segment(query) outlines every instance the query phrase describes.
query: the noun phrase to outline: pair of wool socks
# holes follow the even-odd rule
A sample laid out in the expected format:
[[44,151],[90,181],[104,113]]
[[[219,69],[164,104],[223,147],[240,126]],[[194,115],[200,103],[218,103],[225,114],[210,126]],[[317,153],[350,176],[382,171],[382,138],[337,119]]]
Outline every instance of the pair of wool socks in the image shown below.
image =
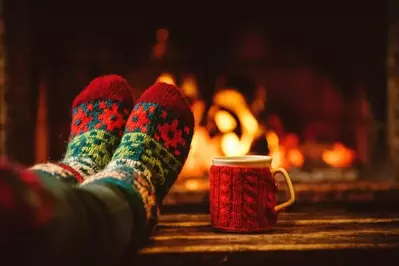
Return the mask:
[[121,191],[127,197],[135,217],[135,229],[133,233],[140,244],[147,238],[157,221],[159,205],[177,178],[188,155],[194,128],[194,118],[189,106],[180,90],[171,85],[158,83],[149,88],[138,100],[128,119],[123,137],[119,146],[116,150],[111,161],[104,170],[94,175],[87,177],[81,187],[95,192],[97,184],[104,185],[116,188]]
[[[151,87],[134,103],[133,91],[124,79],[114,75],[94,79],[74,101],[71,134],[65,157],[61,162],[35,165],[31,169],[16,173],[17,177],[28,174],[30,182],[22,181],[29,189],[31,183],[41,184],[34,179],[49,178],[56,178],[63,182],[76,184],[79,188],[96,194],[96,187],[103,186],[120,191],[126,198],[135,216],[135,227],[143,229],[152,229],[148,226],[151,221],[156,222],[157,208],[175,181],[187,157],[189,151],[194,128],[194,120],[193,115],[185,98],[179,89],[174,86],[162,83],[156,83]],[[12,172],[12,167],[8,164],[3,164],[2,168]],[[45,206],[46,193],[34,193],[42,195],[41,201]],[[7,205],[5,200],[0,200],[0,208]],[[47,217],[49,213],[43,213],[42,217]],[[5,182],[0,176],[0,181]],[[39,187],[34,191],[40,191]]]

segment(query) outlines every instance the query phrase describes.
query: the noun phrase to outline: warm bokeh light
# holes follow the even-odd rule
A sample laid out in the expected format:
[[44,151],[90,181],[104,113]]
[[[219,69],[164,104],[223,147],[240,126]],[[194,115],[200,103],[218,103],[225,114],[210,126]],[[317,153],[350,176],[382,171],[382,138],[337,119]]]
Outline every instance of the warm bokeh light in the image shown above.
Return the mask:
[[159,82],[168,83],[166,84],[176,85],[174,77],[170,74],[169,73],[165,73],[161,75],[160,75],[156,81]]

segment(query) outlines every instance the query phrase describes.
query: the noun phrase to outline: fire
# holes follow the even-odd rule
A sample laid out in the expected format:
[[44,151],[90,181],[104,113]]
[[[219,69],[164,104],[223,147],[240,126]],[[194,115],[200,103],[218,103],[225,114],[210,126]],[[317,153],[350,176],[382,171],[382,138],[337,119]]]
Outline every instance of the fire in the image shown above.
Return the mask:
[[[317,159],[332,167],[338,168],[351,166],[355,157],[355,152],[340,143],[333,143],[330,147],[322,144],[305,143],[301,144],[298,135],[284,131],[282,125],[278,118],[273,118],[274,129],[268,128],[255,117],[253,107],[263,109],[265,104],[260,99],[256,99],[250,106],[242,94],[231,88],[226,88],[217,91],[214,95],[212,105],[207,113],[205,102],[198,98],[198,89],[195,77],[187,75],[183,80],[181,86],[182,91],[192,100],[192,109],[196,125],[190,153],[180,176],[187,178],[199,176],[206,176],[210,166],[212,158],[218,156],[242,156],[250,153],[251,147],[256,139],[263,137],[267,140],[269,151],[268,155],[273,158],[272,167],[284,167],[288,169],[295,167],[303,167],[306,158]],[[169,73],[164,73],[156,80],[176,85],[175,78]],[[192,179],[186,179],[186,189],[195,190],[198,184]],[[212,124],[201,125],[204,115]],[[209,131],[213,128],[220,132],[215,136],[211,136]],[[238,126],[241,131],[240,137],[236,132]],[[262,106],[258,106],[260,102]]]
[[270,152],[269,155],[273,158],[272,163],[272,167],[278,167],[282,165],[284,154],[284,148],[282,147],[280,147],[279,140],[277,134],[273,131],[269,131],[271,132],[266,133],[266,139],[267,139]]
[[[195,121],[195,130],[192,141],[190,153],[180,175],[188,177],[197,176],[202,176],[206,175],[208,170],[211,165],[211,158],[223,155],[219,147],[220,140],[216,138],[211,138],[206,128],[200,125],[202,119],[205,112],[205,102],[200,100],[194,100],[191,108],[193,112]],[[188,96],[195,99],[198,94],[195,78],[189,76],[183,79],[182,91]],[[175,80],[170,74],[164,74],[160,76],[165,80]],[[191,188],[193,187],[192,182],[186,185]]]
[[219,130],[223,133],[230,132],[228,131],[233,131],[237,126],[237,124],[234,118],[231,114],[226,111],[220,110],[222,111],[218,111],[215,115],[215,121],[218,126]]
[[190,179],[185,182],[185,186],[187,190],[195,191],[196,190],[200,187],[199,181],[195,179]]
[[[248,154],[251,146],[259,130],[257,121],[250,110],[243,95],[232,89],[225,89],[215,93],[213,100],[215,122],[219,130],[224,133],[221,139],[221,148],[224,154],[228,156],[240,156]],[[235,132],[231,132],[225,133],[228,129],[232,130],[236,127],[234,118],[228,113],[226,111],[218,110],[222,107],[232,111],[237,116],[242,128],[242,135],[240,139]]]
[[166,84],[176,85],[174,77],[170,74],[169,73],[165,73],[161,75],[157,78],[157,80],[155,81],[159,82],[168,83]]
[[350,166],[353,160],[354,156],[354,152],[351,150],[345,147],[343,144],[339,143],[335,143],[332,148],[333,149],[326,150],[322,153],[322,157],[323,161],[332,166],[337,168]]
[[273,158],[272,167],[284,167],[288,168],[293,167],[299,167],[303,166],[304,162],[304,156],[299,148],[299,141],[297,136],[293,134],[287,134],[284,139],[284,144],[280,144],[279,138],[274,131],[270,131],[266,133],[266,138],[268,142],[268,146],[270,151],[269,155]]
[[189,76],[185,77],[181,86],[181,88],[185,95],[191,98],[196,98],[198,95],[198,93],[196,81],[194,77],[192,76]]

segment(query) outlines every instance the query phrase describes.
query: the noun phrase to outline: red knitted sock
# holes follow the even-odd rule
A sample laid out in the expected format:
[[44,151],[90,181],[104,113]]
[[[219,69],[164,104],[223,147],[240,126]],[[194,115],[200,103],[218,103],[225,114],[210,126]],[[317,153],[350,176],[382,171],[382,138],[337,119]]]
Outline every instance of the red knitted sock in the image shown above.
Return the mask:
[[60,162],[35,165],[31,170],[38,171],[42,174],[55,176],[59,179],[75,183],[83,181],[86,176],[94,174],[104,168],[111,159],[114,151],[118,146],[124,131],[126,122],[134,103],[134,97],[132,88],[128,85],[127,81],[121,77],[116,75],[109,75],[95,78],[74,100],[72,106],[72,121],[70,139],[64,159]]

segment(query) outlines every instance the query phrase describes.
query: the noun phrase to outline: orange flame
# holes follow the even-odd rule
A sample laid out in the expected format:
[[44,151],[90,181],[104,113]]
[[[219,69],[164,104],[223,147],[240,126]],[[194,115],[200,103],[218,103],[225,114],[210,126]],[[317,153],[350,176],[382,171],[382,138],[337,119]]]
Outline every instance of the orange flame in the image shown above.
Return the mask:
[[333,149],[326,150],[322,153],[322,157],[323,161],[330,165],[330,166],[338,168],[343,167],[347,167],[351,165],[354,158],[354,152],[351,150],[345,147],[343,144],[339,143],[335,143],[332,148]]
[[[278,134],[259,122],[251,110],[253,104],[250,106],[243,95],[234,89],[226,88],[216,92],[213,98],[213,104],[208,113],[205,114],[205,101],[195,99],[191,107],[195,118],[196,126],[192,142],[192,146],[188,157],[181,173],[181,176],[186,178],[207,175],[213,157],[220,156],[240,156],[248,154],[255,139],[261,136],[265,137],[267,141],[269,150],[269,156],[273,157],[272,167],[284,167],[288,169],[295,167],[302,167],[305,161],[305,146],[300,145],[299,137],[294,134],[284,132],[281,126],[277,126]],[[340,143],[334,143],[331,149],[323,148],[319,148],[323,145],[318,145],[307,148],[307,152],[312,154],[312,158],[318,158],[332,167],[347,167],[351,165],[355,155],[353,151]],[[188,97],[198,99],[198,89],[195,77],[191,76],[186,76],[180,86],[182,90]],[[200,123],[204,115],[207,115],[209,120],[214,122],[220,134],[214,137],[210,136],[207,126],[201,126]],[[169,73],[164,73],[156,80],[176,85],[175,78]],[[199,185],[192,179],[187,179],[185,185],[186,189],[195,190]],[[239,137],[234,131],[237,127],[239,122],[242,134]]]
[[224,133],[221,139],[221,147],[224,154],[228,156],[239,156],[248,154],[250,150],[251,145],[255,138],[258,132],[258,123],[249,108],[243,95],[232,89],[227,89],[217,92],[214,96],[213,101],[214,105],[226,108],[232,111],[237,116],[242,128],[242,135],[240,139],[235,132],[226,132],[228,129],[233,130],[236,126],[234,118],[226,112],[221,110],[216,111],[214,119],[219,130]]
[[156,82],[161,82],[173,85],[177,85],[176,84],[174,77],[171,74],[167,73],[165,73],[161,75],[157,78]]

